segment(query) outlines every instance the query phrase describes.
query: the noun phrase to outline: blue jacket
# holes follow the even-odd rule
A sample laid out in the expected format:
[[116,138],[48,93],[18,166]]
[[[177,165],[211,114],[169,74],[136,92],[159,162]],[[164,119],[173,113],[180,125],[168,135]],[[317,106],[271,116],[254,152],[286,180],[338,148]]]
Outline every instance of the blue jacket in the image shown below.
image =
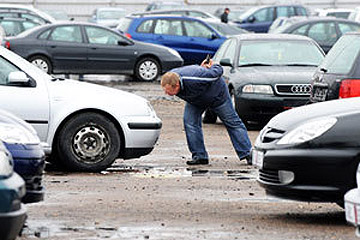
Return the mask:
[[198,65],[193,65],[172,69],[171,72],[174,72],[180,75],[180,81],[181,89],[177,96],[189,103],[202,108],[213,107],[218,106],[222,104],[230,97],[228,89],[226,84],[222,77],[223,72],[223,68],[218,64],[214,64],[211,68],[207,69]]

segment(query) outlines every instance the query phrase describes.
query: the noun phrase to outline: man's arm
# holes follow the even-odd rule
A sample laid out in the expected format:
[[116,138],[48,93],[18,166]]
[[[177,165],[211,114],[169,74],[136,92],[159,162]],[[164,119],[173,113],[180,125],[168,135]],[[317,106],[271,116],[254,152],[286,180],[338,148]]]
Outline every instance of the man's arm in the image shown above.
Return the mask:
[[201,64],[201,67],[203,67],[202,76],[202,77],[211,78],[219,78],[221,77],[223,73],[223,69],[222,66],[216,63],[215,64],[211,58],[209,62],[208,61],[207,63],[205,59]]

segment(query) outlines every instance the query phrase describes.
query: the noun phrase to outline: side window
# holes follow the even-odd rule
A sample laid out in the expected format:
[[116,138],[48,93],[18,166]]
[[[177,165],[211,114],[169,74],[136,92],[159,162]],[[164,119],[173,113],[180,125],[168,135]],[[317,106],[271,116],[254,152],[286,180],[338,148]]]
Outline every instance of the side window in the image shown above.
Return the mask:
[[51,29],[49,29],[44,32],[40,34],[38,38],[41,39],[47,39],[50,33]]
[[34,27],[40,25],[32,22],[24,22],[23,25],[24,29],[26,30]]
[[289,16],[288,11],[288,7],[284,6],[280,6],[282,7],[277,7],[276,9],[277,13],[277,17],[287,17]]
[[121,40],[123,40],[122,37],[121,37],[113,32],[108,30],[96,27],[94,27],[86,26],[85,29],[86,35],[87,33],[88,40],[90,44],[95,44],[114,45],[118,45],[118,41]]
[[225,56],[225,53],[227,49],[230,44],[231,40],[226,40],[220,47],[213,58],[214,62],[219,62],[223,59],[228,57]]
[[56,27],[51,34],[49,38],[50,41],[55,41],[74,42],[81,43],[82,41],[81,31],[79,26],[59,26],[61,27]]
[[288,17],[295,16],[296,16],[296,14],[295,7],[287,7],[288,11]]
[[268,7],[270,8],[264,8],[259,10],[252,15],[255,17],[255,22],[264,22],[273,21],[274,17],[274,8],[272,7]]
[[348,32],[355,31],[355,32],[359,32],[360,30],[360,26],[354,24],[344,23],[338,23],[338,27],[339,27],[341,33],[344,34]]
[[20,71],[20,70],[5,59],[1,57],[0,58],[0,85],[7,85],[8,83],[8,76],[11,72]]
[[153,25],[154,20],[152,18],[151,20],[147,20],[141,23],[136,30],[136,32],[143,33],[150,33]]
[[327,22],[323,23],[319,23],[315,24],[310,27],[308,32],[308,36],[313,39],[319,43],[332,45],[332,44],[336,42],[337,38],[336,28],[335,27],[335,23],[331,22]]
[[307,16],[308,15],[306,9],[302,7],[296,7],[296,15],[301,16]]
[[304,25],[296,29],[291,32],[293,34],[302,35],[306,35],[306,32],[309,26],[307,23],[306,25]]
[[211,38],[211,37],[213,33],[208,27],[199,22],[195,21],[184,21],[184,26],[188,37],[196,37]]
[[173,35],[182,36],[183,34],[182,30],[181,21],[179,20],[172,20],[164,19],[160,19],[158,20],[157,21],[154,30],[154,34],[158,34]]

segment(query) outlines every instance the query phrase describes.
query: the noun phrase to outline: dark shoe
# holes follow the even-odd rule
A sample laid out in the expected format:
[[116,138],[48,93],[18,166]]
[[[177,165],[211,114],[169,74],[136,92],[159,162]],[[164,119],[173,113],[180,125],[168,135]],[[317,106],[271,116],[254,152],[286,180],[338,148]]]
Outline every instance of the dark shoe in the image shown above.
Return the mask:
[[208,159],[197,159],[195,160],[191,160],[186,162],[187,165],[198,165],[203,164],[205,165],[209,163]]
[[252,165],[252,158],[251,154],[248,155],[240,159],[241,160],[246,160],[248,165]]

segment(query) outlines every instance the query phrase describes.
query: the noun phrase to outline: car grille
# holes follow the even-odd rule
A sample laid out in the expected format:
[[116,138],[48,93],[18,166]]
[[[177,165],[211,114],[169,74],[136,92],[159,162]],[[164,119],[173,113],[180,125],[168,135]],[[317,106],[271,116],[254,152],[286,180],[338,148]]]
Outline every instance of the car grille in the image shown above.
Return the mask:
[[309,84],[276,84],[275,86],[275,90],[278,95],[299,96],[310,96],[311,90],[311,85]]
[[259,169],[259,179],[264,182],[274,184],[281,184],[279,177],[278,172],[277,170]]
[[261,134],[260,139],[262,143],[270,143],[278,139],[282,138],[283,134],[284,136],[285,131],[273,128],[268,127],[268,128],[264,130]]

